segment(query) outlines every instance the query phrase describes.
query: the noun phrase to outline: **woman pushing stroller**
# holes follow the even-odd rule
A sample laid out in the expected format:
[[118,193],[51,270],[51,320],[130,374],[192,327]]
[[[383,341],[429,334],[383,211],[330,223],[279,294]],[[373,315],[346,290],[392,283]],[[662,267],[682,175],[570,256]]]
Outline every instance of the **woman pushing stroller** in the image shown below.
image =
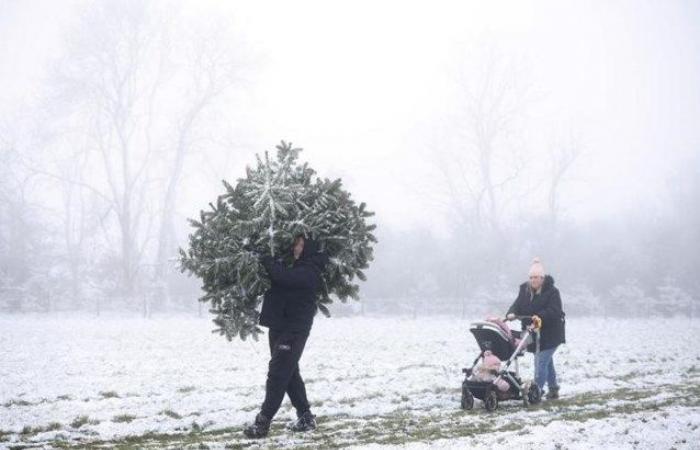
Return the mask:
[[523,330],[531,323],[535,316],[541,318],[540,347],[535,359],[535,381],[542,391],[546,382],[548,389],[546,399],[557,399],[559,395],[559,389],[553,356],[559,345],[565,343],[565,315],[563,311],[559,290],[554,286],[554,279],[545,273],[544,267],[539,259],[535,257],[528,272],[529,281],[520,285],[519,293],[517,298],[509,309],[506,317],[510,320],[514,320],[518,316],[526,316],[530,318],[522,321]]

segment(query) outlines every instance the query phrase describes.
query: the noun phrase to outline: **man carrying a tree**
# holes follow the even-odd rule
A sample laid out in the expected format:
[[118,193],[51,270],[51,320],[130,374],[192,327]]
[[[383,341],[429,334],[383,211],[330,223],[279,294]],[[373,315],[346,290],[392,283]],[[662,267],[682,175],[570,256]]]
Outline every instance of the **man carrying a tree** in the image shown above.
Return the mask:
[[316,428],[315,418],[311,413],[304,383],[299,370],[299,362],[317,310],[317,297],[322,282],[321,275],[328,261],[327,255],[319,251],[318,244],[313,240],[300,235],[295,238],[292,249],[294,262],[291,268],[269,256],[264,257],[261,262],[270,278],[271,288],[265,293],[260,318],[260,325],[267,327],[271,354],[266,384],[266,395],[260,411],[254,422],[243,431],[248,438],[261,438],[267,436],[272,419],[278,410],[286,392],[296,410],[298,419],[291,427],[292,431],[310,431]]
[[[245,175],[233,185],[223,180],[226,191],[189,223],[195,228],[189,237],[189,246],[179,249],[181,269],[202,279],[202,295],[198,301],[210,303],[215,331],[231,341],[236,337],[257,339],[262,326],[267,327],[271,354],[264,402],[255,422],[243,431],[251,438],[267,436],[271,421],[287,392],[300,418],[291,429],[302,431],[313,430],[316,425],[308,403],[298,365],[317,310],[330,317],[327,305],[335,299],[344,302],[350,299],[359,300],[359,281],[366,281],[365,271],[373,259],[373,245],[378,241],[372,233],[377,226],[367,221],[374,215],[363,202],[357,204],[339,179],[319,178],[309,164],[297,161],[302,150],[282,141],[272,159],[268,152],[256,156],[256,166],[246,167]],[[274,259],[278,255],[294,257],[291,267]],[[293,241],[293,254],[278,249],[288,249]],[[263,301],[261,314],[257,310],[261,296]],[[260,255],[272,255],[260,260]],[[318,251],[322,242],[323,253]]]

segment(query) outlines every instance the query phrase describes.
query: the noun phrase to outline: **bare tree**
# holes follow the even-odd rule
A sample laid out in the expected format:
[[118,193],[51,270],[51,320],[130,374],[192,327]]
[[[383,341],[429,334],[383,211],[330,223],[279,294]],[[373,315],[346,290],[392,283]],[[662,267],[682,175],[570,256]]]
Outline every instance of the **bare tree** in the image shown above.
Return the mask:
[[527,107],[532,98],[532,89],[524,80],[523,71],[515,60],[502,53],[494,45],[484,45],[476,52],[464,56],[456,71],[456,83],[458,90],[458,108],[452,122],[460,138],[447,146],[454,149],[442,159],[441,169],[450,194],[455,204],[467,209],[463,216],[472,215],[472,224],[478,228],[485,228],[501,232],[502,217],[509,188],[518,180],[525,166],[521,153],[523,145],[518,136]]
[[241,62],[235,58],[238,54],[226,45],[227,39],[225,28],[217,27],[207,32],[196,32],[187,40],[189,44],[184,54],[185,89],[181,96],[186,99],[181,115],[175,121],[173,127],[174,142],[169,157],[169,165],[165,178],[165,186],[159,222],[158,241],[155,257],[153,282],[157,296],[167,302],[169,291],[167,287],[167,275],[172,268],[168,260],[175,255],[175,243],[174,216],[176,207],[178,190],[182,177],[186,158],[192,151],[197,139],[197,126],[209,108],[240,80],[239,70]]
[[[454,71],[454,94],[451,99],[452,109],[443,131],[436,134],[434,146],[439,149],[438,157],[432,159],[440,176],[449,213],[454,224],[455,238],[459,246],[469,243],[460,253],[460,260],[465,263],[465,270],[480,271],[472,275],[482,282],[496,282],[495,276],[505,270],[509,254],[516,251],[508,242],[510,234],[505,232],[508,220],[515,216],[519,206],[516,202],[527,193],[521,188],[526,168],[524,132],[529,105],[535,98],[522,63],[513,56],[500,51],[496,45],[483,44],[468,51],[461,47]],[[484,262],[470,266],[476,261]]]
[[[22,310],[32,297],[43,304],[45,298],[38,298],[32,291],[32,284],[40,284],[42,288],[49,287],[46,280],[41,277],[42,271],[49,263],[45,249],[44,237],[40,235],[41,229],[41,208],[35,201],[37,186],[35,175],[25,169],[26,143],[16,133],[17,123],[1,123],[0,128],[0,159],[4,162],[0,167],[0,255],[0,299],[4,298],[9,310]],[[50,304],[44,303],[44,309],[50,309]]]
[[[162,63],[158,50],[165,36],[161,23],[153,19],[144,5],[133,2],[101,2],[88,10],[68,57],[62,67],[64,89],[77,100],[74,111],[85,124],[93,156],[103,168],[101,174],[84,183],[100,194],[116,217],[119,234],[119,259],[121,287],[127,297],[135,293],[141,254],[147,238],[144,224],[145,200],[144,194],[148,188],[148,171],[152,163],[153,148],[149,143],[153,128],[154,103],[159,90],[163,86]],[[105,185],[104,192],[95,186]]]
[[564,182],[565,178],[580,155],[582,150],[581,141],[579,136],[572,127],[561,136],[554,139],[550,146],[550,160],[551,164],[547,198],[548,211],[551,226],[555,228],[560,212],[560,188]]
[[[104,223],[105,219],[111,212],[111,204],[103,202],[103,195],[85,183],[86,176],[89,171],[87,165],[89,161],[88,153],[83,149],[60,161],[55,161],[57,177],[51,172],[41,172],[58,181],[62,200],[62,217],[63,239],[65,247],[65,260],[70,277],[70,292],[72,301],[77,307],[81,306],[84,296],[84,284],[86,277],[85,271],[88,264],[87,246],[89,241],[96,241],[92,238]],[[98,315],[100,310],[100,299],[98,295],[95,306]]]
[[[206,28],[179,21],[159,3],[107,1],[91,5],[86,12],[68,53],[59,66],[58,84],[61,92],[62,129],[83,130],[87,143],[83,151],[78,143],[82,140],[74,135],[67,139],[79,150],[70,149],[68,161],[57,157],[55,168],[43,174],[60,182],[64,193],[65,224],[74,231],[85,217],[77,218],[71,205],[87,196],[102,203],[98,211],[84,212],[98,218],[102,238],[118,267],[120,292],[128,299],[140,299],[145,317],[150,315],[154,296],[167,296],[169,260],[176,248],[173,218],[187,157],[197,146],[198,137],[212,130],[205,117],[211,107],[224,100],[227,90],[239,80],[237,71],[241,64],[231,46],[226,25],[206,23]],[[80,238],[66,234],[66,243],[70,253],[80,242]]]

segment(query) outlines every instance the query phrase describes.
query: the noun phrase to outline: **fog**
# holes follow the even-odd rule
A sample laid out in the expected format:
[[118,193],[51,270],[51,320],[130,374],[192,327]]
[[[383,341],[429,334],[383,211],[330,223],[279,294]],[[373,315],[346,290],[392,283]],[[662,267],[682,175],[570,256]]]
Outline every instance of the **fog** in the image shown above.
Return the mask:
[[561,290],[565,310],[572,315],[694,315],[700,308],[700,85],[700,3],[689,1],[657,2],[267,2],[3,1],[0,7],[0,310],[11,312],[112,312],[151,315],[174,313],[203,314],[197,281],[178,272],[177,253],[190,231],[187,221],[224,191],[220,180],[236,181],[259,154],[284,139],[304,148],[302,156],[323,177],[340,177],[355,198],[376,212],[378,242],[359,305],[332,307],[334,313],[473,314],[503,313],[515,296],[533,257],[540,257]]

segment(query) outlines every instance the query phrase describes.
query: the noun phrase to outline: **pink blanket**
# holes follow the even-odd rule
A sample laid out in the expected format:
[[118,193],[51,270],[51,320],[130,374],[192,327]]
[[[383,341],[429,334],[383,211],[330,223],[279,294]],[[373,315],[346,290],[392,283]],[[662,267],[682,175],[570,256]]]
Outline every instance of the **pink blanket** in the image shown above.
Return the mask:
[[490,317],[486,319],[486,320],[499,326],[504,332],[508,337],[509,340],[514,347],[516,347],[520,344],[521,340],[514,337],[510,328],[504,321],[496,317]]

